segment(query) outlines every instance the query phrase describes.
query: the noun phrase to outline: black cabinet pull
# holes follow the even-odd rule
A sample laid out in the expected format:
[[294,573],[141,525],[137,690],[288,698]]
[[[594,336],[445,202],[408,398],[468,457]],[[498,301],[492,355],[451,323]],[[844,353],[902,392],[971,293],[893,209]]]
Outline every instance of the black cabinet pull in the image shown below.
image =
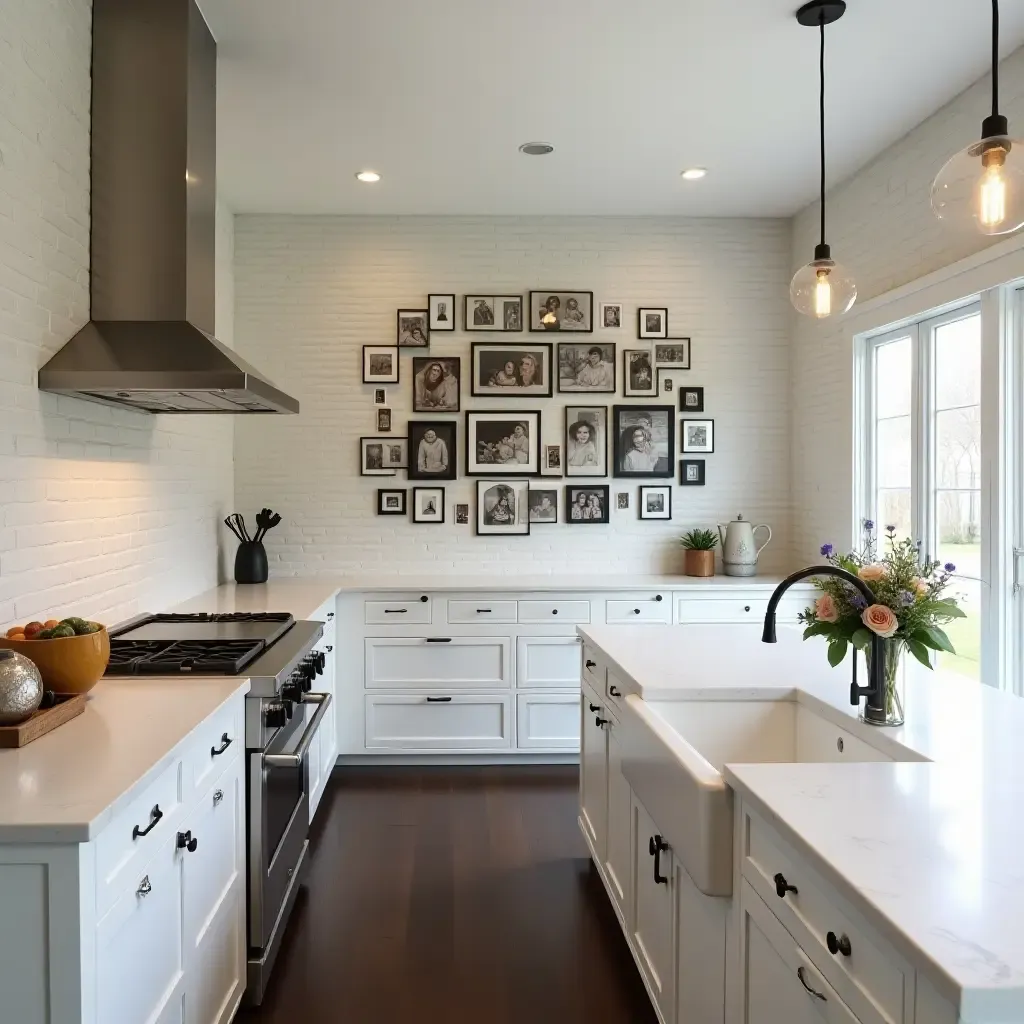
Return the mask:
[[660,595],[656,595],[655,600],[657,602],[662,602],[663,600],[663,596],[659,594]]
[[558,609],[556,608],[557,609],[552,609],[552,615],[558,615],[559,613]]
[[635,608],[634,610],[634,614],[636,615],[640,615],[641,614],[641,610],[639,608]]
[[427,697],[427,703],[448,703],[452,701],[452,696],[446,696],[444,697]]
[[403,608],[399,609],[385,609],[385,614],[406,614],[408,611],[408,609]]
[[603,728],[607,724],[609,720],[601,718],[599,716],[595,718],[595,723],[599,728]]
[[654,879],[657,884],[668,884],[668,877],[660,874],[660,853],[668,849],[668,844],[664,842],[662,835],[655,835],[649,839],[649,854],[654,857]]
[[585,663],[585,667],[589,669],[596,667],[596,662],[588,659]]
[[751,606],[747,605],[743,607],[745,612],[750,612],[751,610]]
[[146,836],[155,828],[164,815],[157,803],[150,813],[150,821],[146,828],[143,829],[136,825],[133,829],[133,840]]
[[851,956],[852,952],[852,946],[849,938],[845,933],[838,937],[833,931],[829,931],[826,937],[826,941],[829,952],[833,955],[841,954],[845,957]]
[[622,696],[621,692],[614,686],[610,686],[609,691],[611,696],[618,698]]
[[815,998],[821,1001],[827,1001],[827,997],[823,994],[817,991],[809,985],[804,976],[804,967],[800,966],[797,970],[798,977],[806,991]]
[[777,894],[780,898],[784,898],[788,892],[792,892],[794,895],[798,894],[798,888],[789,884],[784,876],[780,873],[776,873],[773,879]]
[[597,712],[601,710],[600,705],[595,704],[590,702],[589,707],[591,712]]
[[453,638],[427,638],[426,641],[428,643],[451,643]]
[[197,839],[193,837],[190,830],[185,832],[178,832],[177,837],[177,848],[185,850],[190,853],[195,853],[198,845]]
[[211,747],[211,756],[215,757],[224,754],[233,741],[227,733],[223,733],[221,739],[221,745],[218,747]]
[[423,595],[418,599],[422,603],[427,603],[429,599],[427,595]]
[[488,608],[478,608],[476,610],[477,614],[487,614],[492,613],[492,609]]

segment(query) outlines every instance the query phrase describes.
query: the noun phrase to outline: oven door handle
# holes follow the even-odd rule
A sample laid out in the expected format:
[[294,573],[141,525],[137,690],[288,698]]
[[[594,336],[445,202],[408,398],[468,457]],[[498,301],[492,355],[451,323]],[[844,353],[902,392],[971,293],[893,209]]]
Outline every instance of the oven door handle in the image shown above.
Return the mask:
[[314,703],[320,705],[306,728],[295,752],[290,754],[263,754],[262,759],[265,767],[279,768],[301,768],[305,757],[316,733],[332,702],[332,695],[328,693],[322,693],[310,692],[303,695],[302,704]]

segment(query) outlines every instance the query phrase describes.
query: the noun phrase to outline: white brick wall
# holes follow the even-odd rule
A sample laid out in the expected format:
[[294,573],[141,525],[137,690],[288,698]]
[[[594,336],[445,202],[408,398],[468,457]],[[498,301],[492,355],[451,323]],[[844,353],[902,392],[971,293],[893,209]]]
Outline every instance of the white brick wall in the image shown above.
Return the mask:
[[[241,419],[236,424],[236,490],[238,506],[250,515],[264,504],[281,511],[285,521],[269,538],[272,572],[278,575],[372,569],[471,573],[679,571],[681,561],[676,539],[683,528],[730,519],[739,511],[776,531],[763,559],[765,569],[789,565],[789,223],[781,221],[583,218],[359,218],[240,216],[236,218],[236,340],[239,351],[303,403],[299,417]],[[425,305],[427,292],[525,292],[546,287],[593,289],[596,301],[623,301],[627,310],[623,329],[595,334],[623,347],[636,346],[635,312],[638,305],[669,306],[671,333],[693,336],[692,370],[674,377],[706,388],[706,414],[716,419],[716,453],[707,457],[707,488],[675,488],[673,523],[637,522],[638,481],[612,481],[612,524],[606,527],[536,526],[530,538],[477,538],[473,526],[454,525],[453,504],[468,501],[475,515],[475,484],[466,478],[446,484],[447,525],[435,527],[374,515],[377,487],[413,485],[404,478],[365,478],[358,475],[358,437],[376,433],[372,388],[361,383],[361,345],[394,342],[396,308]],[[403,434],[411,408],[410,356],[402,356],[402,384],[388,388],[397,434]],[[560,441],[563,406],[573,397],[522,404],[543,409],[545,441]],[[465,370],[473,338],[461,331],[436,338],[431,351],[462,355]],[[493,401],[470,399],[465,379],[462,408],[501,407]],[[630,510],[614,511],[614,493],[631,492]]]
[[[930,188],[934,176],[952,154],[977,138],[990,102],[990,83],[987,77],[956,98],[848,180],[831,190],[827,198],[828,234],[834,257],[855,272],[860,303],[946,266],[991,244],[984,236],[952,234],[935,219],[930,208]],[[794,492],[794,551],[799,562],[813,559],[824,539],[847,545],[853,537],[853,342],[842,320],[821,324],[793,313],[792,458]],[[1018,137],[1024,130],[1024,49],[1017,51],[1001,64],[1001,105]],[[794,219],[792,269],[811,260],[817,236],[818,207],[816,203]]]
[[[110,621],[184,598],[217,582],[219,522],[232,504],[231,421],[206,418],[157,417],[41,393],[36,388],[36,370],[88,320],[90,49],[90,3],[86,0],[5,0],[0,6],[0,623],[75,612]],[[230,236],[230,218],[222,219],[220,238]],[[230,275],[230,261],[218,269]]]

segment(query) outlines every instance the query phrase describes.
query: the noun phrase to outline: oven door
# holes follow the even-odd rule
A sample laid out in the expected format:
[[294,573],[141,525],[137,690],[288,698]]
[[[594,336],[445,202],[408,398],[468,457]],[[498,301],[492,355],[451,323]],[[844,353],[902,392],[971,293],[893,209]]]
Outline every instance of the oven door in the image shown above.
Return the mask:
[[291,721],[277,732],[263,751],[249,752],[249,946],[264,950],[269,944],[292,886],[294,876],[305,846],[308,828],[309,747],[332,701],[329,693],[309,693],[304,696],[303,704],[318,704],[316,712],[308,722],[299,704]]

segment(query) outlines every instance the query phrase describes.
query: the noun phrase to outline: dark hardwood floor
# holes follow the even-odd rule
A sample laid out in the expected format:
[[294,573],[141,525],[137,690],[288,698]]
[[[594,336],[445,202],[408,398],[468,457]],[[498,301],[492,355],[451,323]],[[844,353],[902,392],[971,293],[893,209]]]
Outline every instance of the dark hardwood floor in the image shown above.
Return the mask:
[[656,1018],[577,826],[577,770],[573,767],[336,769],[314,825],[307,889],[298,900],[263,1006],[239,1015],[246,1024],[596,1024],[648,1024]]

